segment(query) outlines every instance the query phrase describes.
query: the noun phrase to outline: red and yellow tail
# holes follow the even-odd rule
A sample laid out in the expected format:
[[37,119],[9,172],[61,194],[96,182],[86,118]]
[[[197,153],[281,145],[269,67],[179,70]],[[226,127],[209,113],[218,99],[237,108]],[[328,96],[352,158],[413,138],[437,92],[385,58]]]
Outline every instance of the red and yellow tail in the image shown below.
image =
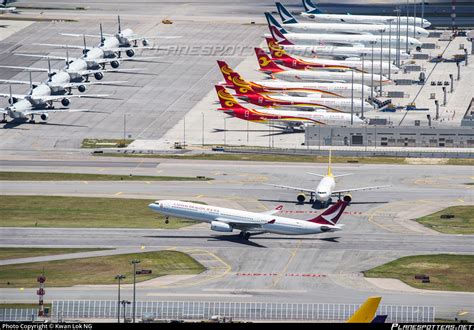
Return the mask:
[[215,87],[221,106],[222,107],[218,110],[223,110],[223,111],[227,110],[244,109],[233,96],[229,93],[228,92],[225,87],[219,85],[215,85]]
[[282,69],[273,62],[268,56],[263,49],[259,48],[255,48],[255,52],[257,57],[260,68],[260,71],[262,71],[266,73],[276,73],[284,71],[283,69]]

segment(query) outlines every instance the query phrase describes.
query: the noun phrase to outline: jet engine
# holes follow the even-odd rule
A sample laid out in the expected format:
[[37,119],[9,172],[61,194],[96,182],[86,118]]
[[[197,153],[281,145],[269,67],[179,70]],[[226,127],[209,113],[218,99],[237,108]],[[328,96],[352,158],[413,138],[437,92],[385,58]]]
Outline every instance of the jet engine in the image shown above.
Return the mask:
[[326,232],[331,231],[331,228],[326,226],[322,226],[320,227],[321,231],[322,232]]
[[66,98],[64,98],[61,100],[61,104],[64,106],[68,106],[70,104],[70,100]]
[[347,194],[343,196],[343,200],[348,203],[350,203],[352,200],[352,196],[349,194]]
[[233,228],[228,224],[222,222],[216,221],[212,221],[211,224],[211,230],[221,232],[232,232],[233,230]]
[[12,104],[18,101],[18,99],[14,97],[10,97],[12,98],[8,98],[8,103],[11,104]]
[[133,57],[135,54],[134,50],[130,49],[129,48],[126,52],[126,55],[129,57]]
[[303,203],[305,201],[306,197],[304,193],[299,193],[297,196],[297,201],[301,203]]
[[95,79],[97,80],[101,80],[103,78],[103,74],[100,72],[96,72],[94,75]]
[[111,61],[110,63],[113,68],[118,68],[120,65],[119,61],[113,60],[115,61]]
[[78,87],[78,91],[82,93],[86,91],[86,89],[85,85],[79,85]]
[[47,121],[49,117],[50,116],[46,113],[42,114],[41,113],[40,117],[43,121]]
[[142,41],[142,45],[144,46],[148,46],[149,45],[149,41],[147,39],[143,39]]

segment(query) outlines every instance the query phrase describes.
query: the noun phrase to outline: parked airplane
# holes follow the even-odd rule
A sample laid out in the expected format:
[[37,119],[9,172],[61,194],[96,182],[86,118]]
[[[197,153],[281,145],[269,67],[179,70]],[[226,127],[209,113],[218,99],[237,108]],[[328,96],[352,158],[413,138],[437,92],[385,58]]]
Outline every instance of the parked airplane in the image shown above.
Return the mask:
[[[121,25],[120,16],[118,16],[118,30],[116,34],[107,34],[102,32],[102,27],[100,24],[100,35],[61,33],[65,36],[80,37],[86,36],[89,37],[100,37],[101,42],[99,47],[103,49],[115,52],[125,52],[127,56],[132,57],[135,55],[135,50],[140,49],[154,49],[150,45],[149,39],[156,39],[160,38],[167,39],[181,38],[183,36],[138,36],[133,30],[129,28],[122,30]],[[138,41],[141,41],[142,46],[138,46]]]
[[308,81],[331,82],[339,82],[352,83],[356,86],[361,84],[364,78],[364,85],[371,85],[378,86],[382,81],[382,85],[386,85],[394,83],[383,75],[375,74],[373,82],[368,74],[363,77],[362,73],[353,70],[338,72],[318,70],[319,71],[311,70],[294,70],[290,69],[286,70],[274,63],[263,50],[256,48],[255,51],[261,71],[267,74],[273,78],[281,79],[287,81]]
[[338,225],[337,223],[344,210],[350,204],[350,197],[340,200],[334,205],[316,217],[308,220],[302,220],[277,216],[274,215],[282,209],[281,205],[272,210],[259,213],[199,204],[173,200],[158,200],[148,205],[152,210],[164,215],[168,222],[168,216],[187,219],[209,223],[211,230],[219,232],[231,232],[234,230],[240,230],[239,237],[248,240],[251,235],[263,233],[270,233],[286,235],[307,235],[338,231],[341,230],[343,225]]
[[306,96],[309,94],[320,94],[324,97],[351,97],[353,92],[355,98],[362,95],[362,90],[364,91],[364,95],[369,95],[371,89],[367,86],[358,84],[353,86],[349,83],[342,83],[332,82],[328,83],[310,82],[291,82],[275,80],[269,80],[253,82],[243,79],[238,73],[234,71],[223,61],[217,61],[225,80],[226,86],[235,89],[238,94],[244,93],[249,90],[254,92],[263,93],[283,93],[295,96]]
[[73,95],[65,96],[49,96],[33,97],[29,95],[13,95],[10,88],[10,94],[0,94],[0,96],[5,96],[9,97],[9,106],[0,109],[0,113],[4,116],[2,122],[6,122],[7,114],[10,118],[24,120],[30,118],[30,122],[34,123],[35,116],[39,116],[44,121],[48,120],[50,113],[67,112],[86,112],[89,110],[81,109],[76,110],[60,108],[55,108],[51,105],[53,101],[63,100],[72,97],[78,97]]
[[8,0],[2,0],[2,3],[0,5],[0,13],[8,12],[12,12],[16,11],[16,7],[7,6]]
[[373,64],[372,61],[348,60],[315,59],[303,59],[288,55],[284,49],[278,46],[277,42],[271,42],[271,48],[269,44],[269,48],[273,61],[276,63],[292,69],[303,70],[307,69],[310,70],[321,70],[341,71],[354,70],[367,73],[371,71],[373,66],[373,73],[388,73],[390,71],[394,73],[398,73],[399,69],[398,67],[390,63],[382,62],[382,66],[376,59]]
[[[359,23],[381,24],[389,24],[391,20],[393,22],[397,22],[397,16],[373,15],[363,15],[341,14],[325,14],[320,10],[317,7],[311,0],[303,0],[303,4],[305,8],[306,12],[302,12],[301,16],[321,22],[331,22],[329,23],[337,22],[354,23],[361,24]],[[416,17],[415,21],[414,18],[409,16],[400,16],[401,25],[406,25],[408,20],[408,25],[413,25],[414,21],[416,26],[420,26],[424,28],[428,27],[432,24],[427,20]]]
[[[329,33],[352,34],[365,34],[380,35],[381,31],[388,35],[390,31],[393,37],[396,37],[397,27],[396,21],[392,22],[391,27],[389,23],[385,24],[364,24],[362,21],[360,24],[340,23],[334,23],[330,24],[324,23],[300,23],[281,3],[277,2],[276,5],[283,24],[282,25],[287,31],[298,33]],[[413,35],[414,31],[417,38],[428,37],[429,32],[423,28],[416,26],[408,25],[409,35]],[[406,25],[400,25],[400,31],[401,35],[406,35],[407,27]]]
[[[384,48],[390,45],[394,48],[397,47],[397,38],[386,35],[350,35],[350,37],[346,34],[324,34],[302,33],[290,33],[277,22],[270,13],[266,12],[265,14],[272,37],[277,40],[279,44],[319,45],[350,46],[362,46],[367,47],[373,45],[380,48],[380,42]],[[410,49],[421,47],[422,43],[414,38],[408,37],[408,45]],[[400,36],[400,44],[405,46],[407,38],[404,36]]]
[[354,100],[347,98],[331,98],[323,97],[319,94],[308,94],[308,96],[291,96],[279,94],[280,95],[268,95],[254,92],[249,90],[249,91],[235,95],[237,98],[252,104],[264,107],[295,109],[307,111],[312,111],[320,109],[337,112],[349,112],[360,113],[362,110],[362,102],[364,105],[364,111],[369,111],[375,108],[369,103],[359,98],[355,98]]
[[314,203],[316,206],[320,206],[324,208],[328,207],[332,202],[332,197],[336,196],[340,199],[343,194],[348,194],[355,191],[370,190],[390,187],[389,185],[379,186],[373,186],[335,190],[336,184],[335,178],[352,175],[352,173],[336,175],[333,175],[331,167],[331,151],[329,151],[328,171],[326,175],[324,175],[313,173],[308,173],[308,174],[322,178],[315,190],[313,189],[302,188],[290,186],[271,184],[265,184],[271,186],[300,191],[300,192],[297,196],[297,201],[301,203],[305,201],[306,197],[305,193],[310,193],[310,203]]
[[[266,37],[267,44],[270,49],[279,47],[292,55],[300,56],[310,58],[315,58],[328,57],[341,60],[352,59],[360,59],[371,60],[372,54],[372,47],[355,47],[333,46],[323,46],[301,45],[284,45],[278,44],[276,40],[271,37]],[[387,48],[373,47],[373,57],[378,60],[382,56],[383,60],[387,60],[388,58],[395,59],[396,50]],[[400,56],[401,60],[405,60],[411,58],[410,54],[409,54],[404,51],[400,51]],[[363,63],[369,65],[372,63],[368,61],[369,62]]]
[[352,116],[352,124],[358,126],[364,123],[358,116],[345,113],[329,112],[322,110],[310,112],[306,111],[300,111],[278,110],[271,109],[259,110],[244,107],[222,86],[216,84],[215,88],[222,108],[217,109],[229,115],[244,120],[259,123],[268,124],[277,127],[282,127],[286,132],[304,131],[307,124],[332,125],[350,125]]

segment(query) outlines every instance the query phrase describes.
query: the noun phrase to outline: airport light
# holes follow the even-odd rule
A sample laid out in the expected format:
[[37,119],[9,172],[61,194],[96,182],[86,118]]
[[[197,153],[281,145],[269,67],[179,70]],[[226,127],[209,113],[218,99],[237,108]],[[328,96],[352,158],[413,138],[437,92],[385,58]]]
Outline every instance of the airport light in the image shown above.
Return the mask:
[[400,32],[401,34],[400,17],[401,11],[400,7],[398,7],[394,10],[397,14],[397,33],[396,52],[396,63],[399,68],[400,66],[400,46],[401,48],[400,41]]
[[126,305],[130,305],[131,302],[127,300],[122,300],[121,302],[123,306],[123,315],[124,323],[126,323]]
[[413,25],[413,38],[416,38],[416,0],[414,0],[414,12],[413,16],[414,20]]
[[224,148],[226,145],[226,123],[227,117],[224,117]]
[[204,114],[202,111],[202,147],[204,147],[204,123],[205,119]]
[[409,16],[409,0],[407,0],[407,6],[406,4],[407,9],[406,24],[406,51],[408,54],[408,40],[409,32],[408,30],[409,24],[408,20]]
[[424,16],[424,10],[425,0],[422,0],[421,13],[421,18],[420,27],[423,28]]
[[351,76],[351,127],[353,124],[353,119],[354,101],[354,68],[352,68],[351,73],[352,73]]
[[120,323],[120,290],[120,286],[121,280],[126,278],[126,276],[122,274],[119,274],[115,276],[115,279],[118,280],[118,300],[117,319],[118,323]]
[[132,311],[133,319],[133,323],[135,323],[136,311],[136,265],[140,263],[140,260],[136,259],[134,259],[130,262],[133,266],[133,302]]
[[371,46],[371,99],[373,103],[373,98],[374,80],[374,74],[373,76],[374,68],[374,45],[375,41],[372,41],[370,42]]
[[[394,20],[390,19],[389,22],[389,53],[388,62],[389,66],[388,69],[388,78],[391,79],[391,45],[392,35],[391,31],[392,21]],[[382,55],[381,56],[382,58]]]
[[364,119],[364,105],[365,101],[364,96],[364,83],[365,65],[365,61],[364,59],[366,55],[366,53],[362,53],[362,73],[361,92],[361,97],[362,101],[361,110],[361,119]]
[[186,116],[184,116],[183,119],[183,147],[185,150],[186,146],[186,119],[185,121]]
[[380,30],[381,37],[380,50],[380,73],[379,71],[380,79],[380,96],[382,96],[382,79],[383,73],[382,66],[382,62],[383,44],[383,30]]
[[451,81],[450,92],[453,93],[454,88],[453,84],[454,86],[453,81],[454,83],[453,74],[449,74],[450,80]]

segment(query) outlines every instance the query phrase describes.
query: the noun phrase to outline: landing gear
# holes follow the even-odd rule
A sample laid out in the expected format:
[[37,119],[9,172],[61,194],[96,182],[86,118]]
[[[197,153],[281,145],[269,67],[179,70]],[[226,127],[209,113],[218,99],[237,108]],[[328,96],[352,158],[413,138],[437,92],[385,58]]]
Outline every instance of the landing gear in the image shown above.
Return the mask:
[[167,215],[165,218],[165,224],[168,224],[169,222],[169,218]]
[[29,123],[33,123],[34,124],[35,123],[34,116],[35,115],[31,115],[31,117],[29,121]]
[[2,123],[7,123],[6,116],[6,114],[3,114],[3,118],[1,122]]
[[242,231],[239,233],[239,237],[245,240],[249,240],[249,239],[251,235],[249,232],[246,232]]

